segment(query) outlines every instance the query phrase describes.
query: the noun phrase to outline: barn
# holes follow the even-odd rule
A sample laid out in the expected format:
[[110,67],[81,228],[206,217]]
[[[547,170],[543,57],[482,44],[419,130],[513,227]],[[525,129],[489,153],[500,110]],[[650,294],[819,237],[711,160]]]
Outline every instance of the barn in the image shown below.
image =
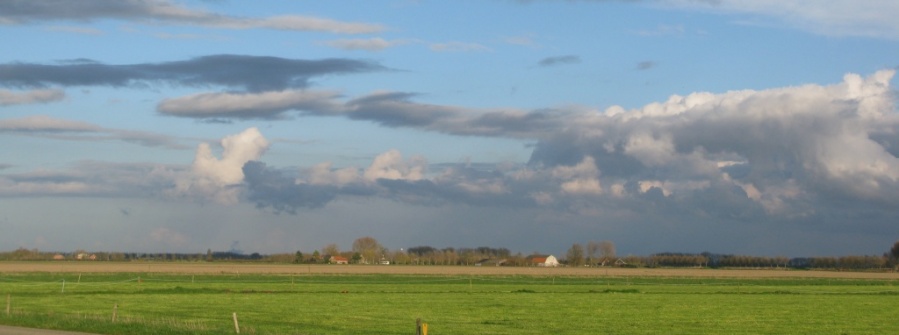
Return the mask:
[[557,259],[557,258],[552,255],[536,255],[529,258],[529,264],[533,266],[544,267],[556,267],[560,264]]

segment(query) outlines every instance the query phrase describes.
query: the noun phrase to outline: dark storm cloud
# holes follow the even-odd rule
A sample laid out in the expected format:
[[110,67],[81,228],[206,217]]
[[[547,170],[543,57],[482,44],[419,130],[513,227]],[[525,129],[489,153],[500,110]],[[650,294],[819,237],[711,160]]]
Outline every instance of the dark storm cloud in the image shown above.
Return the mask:
[[541,67],[547,67],[561,65],[572,64],[576,64],[581,62],[580,56],[570,55],[564,55],[562,56],[558,56],[548,57],[541,60],[537,64]]
[[111,65],[94,62],[83,62],[53,65],[16,62],[12,63],[0,64],[0,86],[15,87],[78,86],[102,86],[121,87],[162,83],[189,86],[218,86],[255,91],[280,90],[288,88],[300,88],[308,86],[310,78],[324,75],[343,74],[387,70],[383,66],[370,62],[347,59],[302,60],[265,56],[233,55],[223,54],[204,56],[182,61],[120,65]]
[[271,208],[276,212],[296,213],[297,209],[304,208],[318,208],[323,206],[334,199],[338,193],[337,187],[326,185],[296,184],[293,178],[286,176],[283,172],[269,168],[263,163],[256,161],[249,161],[243,166],[244,180],[247,187],[247,196],[249,201],[254,202],[258,208]]

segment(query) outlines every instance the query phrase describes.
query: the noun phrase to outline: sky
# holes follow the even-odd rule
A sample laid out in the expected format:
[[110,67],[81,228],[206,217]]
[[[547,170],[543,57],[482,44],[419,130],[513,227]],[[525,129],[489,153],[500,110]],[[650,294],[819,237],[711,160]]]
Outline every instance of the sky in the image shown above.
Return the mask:
[[795,257],[882,254],[899,238],[899,117],[895,74],[899,59],[899,2],[891,0],[631,0],[296,1],[58,0],[26,1],[0,0],[0,235],[0,249],[31,248],[55,251],[202,252],[237,247],[247,253],[311,252],[333,242],[347,250],[356,238],[370,235],[392,250],[416,246],[508,248],[514,252],[563,254],[574,243],[611,240],[620,255],[666,252],[705,252]]

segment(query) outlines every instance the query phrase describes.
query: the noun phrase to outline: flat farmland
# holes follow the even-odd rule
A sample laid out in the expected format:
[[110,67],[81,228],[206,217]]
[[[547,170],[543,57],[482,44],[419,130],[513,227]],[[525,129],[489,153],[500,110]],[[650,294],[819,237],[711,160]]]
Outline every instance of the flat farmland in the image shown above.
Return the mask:
[[445,267],[427,266],[326,266],[211,263],[14,263],[0,263],[0,290],[9,310],[0,316],[0,324],[112,334],[235,334],[234,315],[238,316],[240,334],[413,334],[416,318],[429,324],[429,334],[883,334],[896,332],[895,307],[899,297],[899,275],[892,273],[760,270]]
[[494,275],[545,276],[595,276],[640,277],[751,278],[841,278],[899,280],[899,273],[891,272],[816,271],[767,269],[749,270],[742,269],[672,268],[577,268],[561,267],[553,268],[531,267],[514,267],[436,266],[371,265],[322,265],[237,263],[215,262],[211,263],[125,262],[66,262],[0,262],[0,273],[42,272],[47,273],[154,273],[185,274],[282,274],[286,275],[317,274],[384,274],[407,275]]

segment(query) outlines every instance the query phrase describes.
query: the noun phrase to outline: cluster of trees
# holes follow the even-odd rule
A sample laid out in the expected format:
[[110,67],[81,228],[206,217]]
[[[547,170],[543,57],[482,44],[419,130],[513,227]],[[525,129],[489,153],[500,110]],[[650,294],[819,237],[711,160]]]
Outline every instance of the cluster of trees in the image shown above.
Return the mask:
[[599,266],[612,265],[616,260],[616,250],[613,242],[605,240],[606,241],[590,241],[586,244],[586,248],[582,245],[578,243],[574,243],[567,251],[565,261],[568,266]]
[[[528,266],[530,259],[539,253],[525,255],[519,252],[513,254],[509,249],[488,247],[466,248],[436,248],[429,246],[417,246],[406,249],[390,250],[372,237],[367,236],[354,240],[351,250],[343,251],[334,242],[307,254],[302,252],[262,255],[258,253],[245,254],[233,248],[229,251],[214,251],[210,249],[205,253],[138,253],[104,252],[87,253],[83,250],[64,253],[21,248],[6,252],[0,252],[0,261],[31,261],[52,260],[62,258],[67,260],[132,261],[240,261],[294,263],[328,263],[332,256],[341,256],[356,264],[377,264],[381,263],[419,265],[477,265]],[[800,258],[772,257],[703,253],[660,253],[647,256],[633,256],[617,257],[614,243],[610,241],[589,241],[584,245],[575,242],[568,250],[561,262],[568,266],[684,267],[741,268],[778,268],[863,270],[868,269],[899,268],[899,241],[893,244],[889,251],[880,256],[804,257]]]

